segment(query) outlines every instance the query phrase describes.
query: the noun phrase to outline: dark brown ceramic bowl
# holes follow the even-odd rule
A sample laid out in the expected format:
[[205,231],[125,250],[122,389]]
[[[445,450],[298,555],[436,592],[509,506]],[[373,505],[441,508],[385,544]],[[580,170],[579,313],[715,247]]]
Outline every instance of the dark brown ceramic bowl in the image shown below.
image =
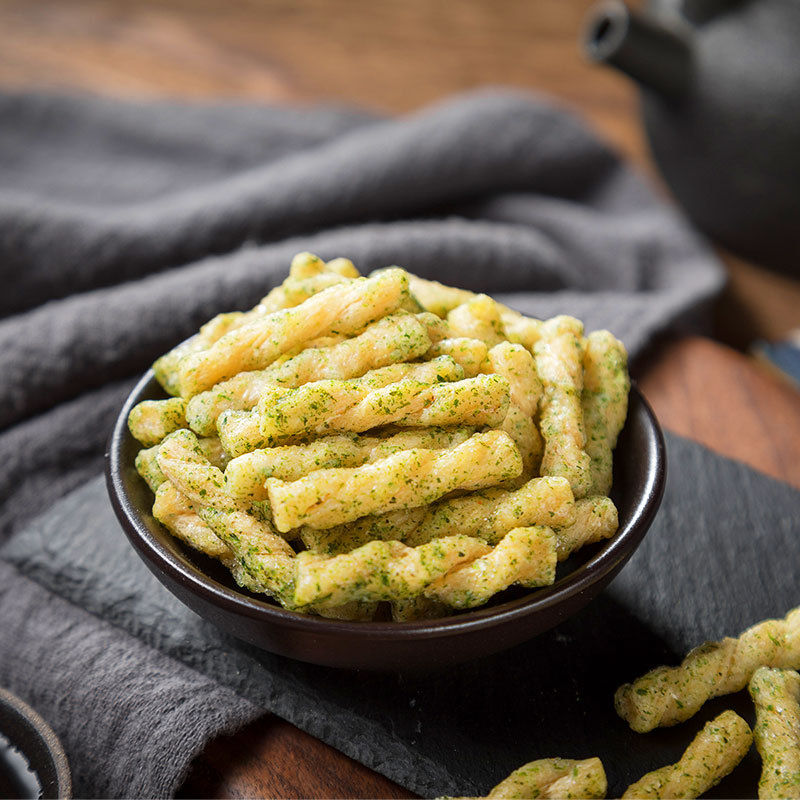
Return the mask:
[[0,753],[0,789],[0,796],[11,797],[21,797],[36,796],[32,778],[24,767],[30,767],[40,786],[39,797],[44,799],[55,798],[69,799],[72,795],[70,772],[65,754],[60,742],[53,730],[37,712],[17,697],[6,690],[0,689],[0,733],[23,758],[28,763],[13,770],[5,768],[4,755]]
[[163,584],[194,611],[234,636],[264,649],[303,661],[342,668],[383,670],[436,668],[500,651],[547,630],[578,611],[606,586],[636,550],[651,524],[662,497],[667,467],[663,437],[650,407],[635,387],[631,391],[628,418],[615,453],[614,499],[619,509],[620,527],[614,539],[584,549],[560,566],[555,585],[534,591],[507,590],[485,607],[438,620],[406,623],[378,622],[341,622],[288,611],[237,586],[224,567],[176,541],[151,515],[153,495],[133,467],[139,446],[127,429],[128,413],[137,402],[166,396],[149,371],[133,390],[114,425],[107,456],[107,482],[112,503],[125,532],[141,557]]

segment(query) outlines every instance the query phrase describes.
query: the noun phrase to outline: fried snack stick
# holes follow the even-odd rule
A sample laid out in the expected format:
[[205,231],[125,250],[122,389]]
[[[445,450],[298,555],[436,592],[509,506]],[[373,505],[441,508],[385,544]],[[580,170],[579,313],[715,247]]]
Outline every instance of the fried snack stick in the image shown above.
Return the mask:
[[[140,450],[135,459],[135,467],[155,495],[156,490],[166,479],[158,465],[157,457],[159,444],[149,448]],[[228,458],[222,447],[218,437],[203,437],[198,439],[198,445],[206,458],[214,465],[224,470],[228,462]]]
[[531,588],[549,585],[554,582],[557,558],[556,537],[551,528],[541,526],[515,528],[505,535],[491,552],[468,563],[457,566],[429,585],[425,591],[425,596],[457,609],[472,608],[486,603],[491,597],[515,583]]
[[169,434],[181,428],[186,427],[186,420],[185,416],[186,402],[180,398],[171,398],[163,400],[147,400],[139,403],[131,409],[128,419],[128,427],[132,435],[146,448],[157,444]]
[[626,418],[630,385],[627,367],[627,354],[623,345],[609,331],[595,331],[588,336],[583,362],[584,372],[584,383],[581,399],[586,440],[586,451],[591,459],[591,486],[587,493],[597,495],[607,495],[612,485],[613,450]]
[[540,338],[534,349],[536,368],[544,388],[540,404],[540,429],[545,442],[540,474],[562,476],[568,478],[576,498],[585,497],[592,485],[591,460],[584,448],[586,443],[581,402],[583,383],[583,366],[582,323],[571,317],[560,316],[549,320],[543,324]]
[[[447,317],[450,311],[476,297],[475,293],[465,290],[447,286],[435,281],[426,280],[408,272],[411,293],[421,304],[426,309],[443,318]],[[521,344],[531,351],[540,337],[540,330],[543,323],[539,320],[528,317],[502,304],[495,301],[503,326],[505,335],[509,341]]]
[[447,428],[425,428],[403,431],[385,438],[350,435],[332,435],[304,444],[261,449],[246,453],[232,460],[225,471],[226,488],[234,496],[244,500],[263,500],[267,498],[265,482],[270,476],[286,481],[294,481],[316,470],[340,467],[357,467],[386,457],[400,451],[416,448],[435,449],[449,448],[462,443],[476,431],[469,427]]
[[462,444],[448,450],[415,449],[401,452],[358,468],[321,470],[291,483],[272,478],[267,479],[269,499],[277,529],[285,533],[302,525],[321,529],[352,521],[365,515],[425,505],[456,489],[466,490],[483,488],[519,475],[522,468],[521,457],[516,446],[507,434],[497,431],[475,434]]
[[298,606],[322,602],[334,606],[353,601],[374,602],[418,595],[433,581],[459,564],[483,555],[490,549],[483,541],[457,534],[416,548],[410,548],[397,541],[372,541],[348,553],[328,558],[309,551],[298,554],[296,561],[296,586],[294,601]]
[[240,372],[265,368],[283,354],[319,336],[331,333],[352,333],[397,309],[408,295],[408,278],[402,270],[388,270],[372,278],[359,278],[344,284],[330,287],[304,301],[300,305],[258,317],[224,335],[207,349],[197,353],[190,353],[181,359],[178,370],[182,397],[187,399]]
[[455,336],[478,339],[484,342],[490,347],[497,345],[506,340],[502,320],[498,306],[493,299],[484,294],[479,294],[453,309],[447,315],[448,325]]
[[540,525],[558,528],[570,525],[576,521],[575,505],[569,483],[563,478],[548,477],[532,479],[515,491],[492,488],[461,497],[443,500],[429,507],[421,521],[414,531],[407,534],[403,540],[408,545],[415,546],[458,532],[478,537],[493,545],[498,543],[512,528]]
[[558,560],[562,561],[569,557],[572,553],[586,545],[598,542],[612,537],[618,530],[618,512],[616,506],[610,498],[603,496],[594,496],[575,501],[575,520],[572,524],[561,527],[556,526]]
[[478,339],[459,337],[452,338],[448,337],[432,344],[425,357],[429,359],[444,355],[452,357],[464,370],[464,376],[468,378],[474,377],[480,373],[482,365],[487,356],[488,350],[487,345],[482,341]]
[[[345,409],[356,405],[359,397],[369,396],[369,392],[403,380],[408,380],[426,384],[459,379],[463,374],[460,367],[449,357],[444,356],[429,362],[394,364],[368,372],[360,378],[349,381],[323,381],[305,385],[295,390],[272,387],[265,389],[259,402],[260,408],[267,408],[279,424],[296,428],[299,434],[310,420],[325,421],[325,413],[332,413],[337,405]],[[217,427],[224,449],[233,457],[276,443],[261,434],[261,413],[257,409],[252,411],[225,411],[218,418]],[[289,418],[299,413],[304,419],[297,421]],[[285,396],[287,401],[279,406],[278,401]],[[331,388],[335,390],[335,395],[328,392]]]
[[597,757],[583,760],[576,760],[556,758],[542,759],[531,762],[516,770],[490,791],[488,798],[495,800],[529,800],[551,798],[555,800],[598,798],[605,798],[607,787],[607,780],[602,762]]
[[198,445],[196,436],[188,430],[181,430],[171,435],[161,444],[158,455],[158,463],[163,473],[188,500],[200,518],[234,553],[238,562],[248,573],[248,587],[269,594],[284,603],[290,601],[294,590],[294,551],[284,539],[274,533],[268,524],[258,520],[246,512],[243,505],[225,492],[222,472],[207,460]]
[[660,726],[670,726],[686,720],[695,714],[705,701],[714,697],[738,691],[745,687],[757,668],[763,666],[795,669],[800,667],[800,608],[795,608],[782,620],[769,619],[753,626],[736,638],[727,637],[718,642],[708,642],[692,650],[678,667],[658,667],[632,683],[621,686],[615,694],[615,705],[617,712],[636,732],[646,732]]
[[622,798],[697,798],[718,783],[734,769],[744,757],[751,746],[753,735],[747,723],[733,711],[727,710],[706,724],[689,746],[676,764],[663,767],[644,776],[625,791]]
[[157,487],[153,512],[153,516],[160,522],[177,538],[183,541],[195,549],[221,561],[226,566],[231,567],[234,559],[232,550],[206,525],[195,511],[188,499],[170,481],[166,480]]
[[409,361],[423,355],[430,347],[430,340],[422,323],[413,315],[406,312],[397,312],[369,325],[361,334],[328,347],[308,348],[285,360],[280,360],[264,370],[243,372],[191,398],[186,407],[186,421],[197,434],[210,435],[215,432],[217,419],[224,410],[248,410],[254,407],[265,390],[273,386],[296,388],[308,382],[327,379],[345,380],[361,376],[369,371],[395,363]]
[[755,671],[748,688],[756,709],[755,742],[763,763],[759,787],[759,798],[800,798],[800,675],[794,671],[762,667]]
[[502,377],[491,375],[445,383],[432,384],[408,378],[368,392],[365,387],[343,382],[315,382],[275,399],[265,395],[259,403],[258,410],[261,434],[267,442],[275,444],[286,438],[300,434],[304,436],[339,431],[359,432],[390,424],[415,427],[427,427],[465,425],[493,427],[500,424],[506,415],[509,401],[508,383]]
[[526,475],[537,475],[542,457],[543,446],[541,437],[534,421],[542,391],[542,384],[537,373],[533,357],[522,345],[504,342],[492,348],[488,352],[486,360],[482,366],[482,372],[501,375],[509,381],[511,402],[506,417],[501,426],[516,442],[521,452]]

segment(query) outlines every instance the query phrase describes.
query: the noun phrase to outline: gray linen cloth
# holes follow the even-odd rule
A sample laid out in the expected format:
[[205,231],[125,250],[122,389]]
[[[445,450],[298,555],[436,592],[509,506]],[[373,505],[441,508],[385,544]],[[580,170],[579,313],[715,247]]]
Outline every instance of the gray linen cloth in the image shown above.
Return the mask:
[[[196,619],[153,583],[123,541],[96,476],[112,421],[135,378],[159,355],[219,311],[248,307],[284,278],[292,253],[308,248],[326,258],[347,254],[364,271],[396,263],[431,278],[496,295],[521,310],[542,317],[565,311],[584,318],[588,328],[609,327],[637,354],[662,330],[701,324],[705,308],[723,283],[719,265],[679,218],[572,115],[532,95],[495,91],[461,96],[406,117],[387,119],[335,108],[291,109],[224,104],[197,106],[27,94],[0,95],[0,478],[0,538],[7,563],[0,563],[0,682],[35,705],[65,740],[78,795],[163,796],[176,790],[192,758],[209,738],[246,722],[271,708],[420,793],[471,793],[496,771],[478,766],[458,770],[445,755],[453,742],[423,748],[409,720],[398,721],[380,705],[344,710],[356,690],[349,680],[320,679],[327,672],[252,652]],[[375,677],[373,687],[398,680]]]

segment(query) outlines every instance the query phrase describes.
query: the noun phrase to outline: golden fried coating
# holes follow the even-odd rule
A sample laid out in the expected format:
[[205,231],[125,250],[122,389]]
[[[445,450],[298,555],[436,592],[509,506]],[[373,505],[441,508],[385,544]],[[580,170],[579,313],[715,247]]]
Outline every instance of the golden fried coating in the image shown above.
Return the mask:
[[150,447],[159,443],[169,434],[181,428],[186,427],[186,420],[185,416],[186,404],[182,398],[171,398],[164,400],[148,400],[138,403],[131,411],[128,418],[128,427],[132,435],[145,447]]
[[599,758],[580,760],[549,758],[531,762],[516,770],[490,791],[488,798],[495,800],[529,800],[549,798],[556,800],[599,798],[604,798],[607,790],[607,781],[603,765]]

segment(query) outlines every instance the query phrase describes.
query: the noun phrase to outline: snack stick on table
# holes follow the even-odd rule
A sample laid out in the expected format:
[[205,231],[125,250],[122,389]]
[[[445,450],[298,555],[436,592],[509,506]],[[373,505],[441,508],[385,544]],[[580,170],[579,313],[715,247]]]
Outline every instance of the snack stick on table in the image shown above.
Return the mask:
[[493,545],[498,543],[512,528],[542,525],[554,528],[566,527],[576,521],[576,513],[572,492],[565,478],[544,477],[531,479],[517,490],[490,488],[461,497],[443,500],[428,507],[422,520],[413,532],[407,535],[402,541],[411,546],[416,546],[444,536],[460,533],[478,537]]
[[588,493],[595,495],[607,495],[611,489],[612,479],[613,451],[626,418],[630,383],[627,367],[627,354],[623,345],[609,331],[594,331],[587,338],[583,362],[584,376],[582,403],[587,452],[591,459],[591,472],[592,484]]
[[616,506],[610,498],[605,496],[592,496],[575,501],[575,520],[571,525],[559,527],[557,531],[557,546],[558,560],[563,561],[576,551],[585,545],[595,543],[612,537],[617,531],[619,526],[618,513]]
[[718,642],[707,642],[691,651],[679,667],[658,667],[632,683],[621,686],[615,694],[615,706],[618,714],[637,732],[647,732],[657,727],[674,725],[692,717],[708,699],[741,690],[746,686],[754,673],[761,666],[795,669],[800,668],[800,607],[789,612],[783,620],[772,619],[761,622],[748,629],[737,638],[728,637]]
[[265,480],[271,476],[286,481],[294,481],[316,470],[339,467],[355,467],[381,459],[400,451],[416,448],[439,449],[453,447],[465,441],[475,432],[474,428],[463,426],[455,428],[425,428],[405,430],[386,437],[368,437],[355,434],[345,434],[326,436],[306,444],[281,446],[256,450],[233,459],[225,470],[226,489],[234,496],[247,501],[267,499]]
[[408,278],[402,270],[390,269],[372,278],[359,278],[344,284],[331,286],[294,307],[257,317],[224,335],[205,350],[184,356],[180,361],[178,371],[182,397],[187,399],[242,371],[264,369],[281,355],[317,337],[330,333],[352,333],[397,309],[408,295]]
[[800,798],[800,675],[795,671],[761,667],[755,671],[748,688],[756,710],[756,724],[754,730],[755,743],[762,760],[762,769],[758,792],[760,798]]
[[601,760],[597,757],[583,760],[578,760],[555,758],[542,759],[531,762],[516,770],[490,791],[488,798],[495,800],[523,800],[539,798],[551,798],[555,800],[563,800],[567,798],[605,798],[607,787],[607,780]]
[[466,490],[483,488],[520,475],[522,468],[521,456],[514,443],[507,434],[498,431],[475,434],[462,444],[447,450],[416,449],[405,451],[357,468],[320,470],[294,482],[286,482],[273,478],[267,480],[269,499],[277,529],[284,533],[303,525],[321,529],[352,521],[365,515],[428,504],[457,489]]
[[591,488],[591,458],[586,452],[581,395],[583,387],[583,326],[577,319],[561,316],[547,321],[542,325],[541,336],[534,349],[536,368],[544,388],[540,404],[540,430],[545,442],[540,474],[563,476],[569,480],[576,498],[585,497]]
[[447,322],[454,336],[472,338],[482,340],[490,347],[497,345],[506,340],[499,308],[493,299],[484,294],[479,294],[450,311],[447,316]]
[[131,410],[128,419],[128,427],[132,435],[145,447],[151,447],[162,441],[167,435],[186,426],[185,412],[187,403],[181,398],[173,398],[161,400],[146,400],[139,403]]
[[266,369],[240,373],[191,398],[187,404],[186,419],[192,430],[201,435],[213,435],[218,417],[225,409],[248,410],[256,405],[265,389],[272,386],[296,388],[313,381],[324,380],[343,380],[361,377],[371,370],[421,357],[430,347],[430,340],[422,323],[413,315],[406,312],[396,312],[370,324],[363,332],[354,337],[327,347],[310,347],[285,360],[279,360]]
[[[274,386],[263,389],[259,406],[268,410],[275,423],[298,434],[303,432],[312,419],[325,421],[325,409],[353,407],[359,397],[366,397],[370,391],[405,379],[425,384],[458,379],[462,376],[461,368],[449,357],[444,356],[429,362],[391,365],[368,372],[360,378],[349,381],[324,381],[307,384],[294,390]],[[260,411],[256,409],[252,411],[224,411],[217,420],[217,429],[224,448],[233,458],[276,443],[262,433]]]
[[515,583],[528,587],[548,586],[554,582],[557,558],[555,533],[550,528],[542,526],[513,528],[489,553],[452,569],[427,587],[424,595],[454,608],[463,609],[485,604],[491,597]]
[[182,494],[176,486],[166,479],[157,489],[153,509],[153,516],[167,528],[175,536],[195,549],[221,561],[226,567],[233,563],[233,554],[229,547],[207,526],[196,512],[186,496]]
[[430,583],[459,564],[483,555],[491,549],[482,541],[469,536],[457,535],[444,538],[416,548],[410,548],[397,541],[372,541],[348,553],[327,557],[308,551],[300,552],[296,559],[296,584],[294,602],[299,606],[322,602],[333,606],[356,600],[365,602],[392,600],[420,594]]
[[[442,370],[438,373],[445,382],[420,381],[409,372],[409,377],[378,388],[372,388],[358,380],[347,382],[321,381],[306,385],[274,399],[268,394],[264,395],[256,410],[263,439],[270,444],[277,444],[289,437],[299,435],[317,435],[340,431],[360,432],[390,424],[419,427],[456,426],[466,425],[494,427],[501,424],[506,415],[509,401],[508,381],[498,376],[484,376],[447,382],[456,372]],[[453,368],[461,369],[448,356],[441,356],[439,360],[452,362]],[[222,436],[222,421],[218,428]]]
[[729,774],[742,760],[750,748],[753,738],[751,730],[745,721],[733,711],[727,710],[706,724],[686,750],[678,762],[649,773],[633,784],[623,793],[623,798],[697,798]]

